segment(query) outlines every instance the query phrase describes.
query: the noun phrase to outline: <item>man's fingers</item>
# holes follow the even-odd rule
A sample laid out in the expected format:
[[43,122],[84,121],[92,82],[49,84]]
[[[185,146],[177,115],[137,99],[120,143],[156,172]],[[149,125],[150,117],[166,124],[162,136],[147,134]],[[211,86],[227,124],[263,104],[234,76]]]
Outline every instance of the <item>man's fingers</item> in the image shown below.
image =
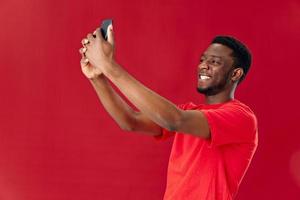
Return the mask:
[[87,36],[87,38],[90,42],[94,40],[95,39],[91,33],[90,32]]
[[89,61],[87,58],[83,57],[81,59],[81,63],[88,63]]
[[84,55],[86,53],[87,49],[88,48],[84,47],[79,49],[80,54]]
[[101,34],[100,28],[97,28],[94,32],[94,33],[96,36],[96,38],[99,38],[102,42],[104,39]]
[[83,57],[82,58],[80,62],[85,65],[86,65],[90,62],[89,61],[87,58]]
[[[97,33],[97,29],[93,32],[93,36],[96,37]],[[99,30],[98,29],[98,31],[99,31]]]
[[81,44],[82,42],[83,47],[84,46],[89,43],[89,40],[87,38],[83,38],[85,39],[82,39]]
[[107,41],[113,46],[114,46],[114,39],[113,28],[112,24],[108,26],[108,28],[107,33],[108,37]]

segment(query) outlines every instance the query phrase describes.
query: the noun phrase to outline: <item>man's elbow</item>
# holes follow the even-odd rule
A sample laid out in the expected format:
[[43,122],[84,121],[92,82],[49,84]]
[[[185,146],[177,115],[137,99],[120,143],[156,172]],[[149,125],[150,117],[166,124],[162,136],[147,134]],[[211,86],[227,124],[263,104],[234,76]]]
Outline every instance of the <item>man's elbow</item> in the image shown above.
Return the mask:
[[175,119],[171,122],[165,122],[165,128],[170,131],[175,132],[181,132],[185,134],[193,135],[193,136],[201,138],[206,140],[210,140],[211,138],[211,133],[208,125],[204,125],[200,127],[189,126],[189,124],[185,118],[179,116],[179,117]]
[[208,132],[204,132],[201,134],[199,134],[199,138],[200,137],[206,140],[211,140],[211,135],[209,131]]
[[177,117],[176,117],[173,119],[168,121],[164,121],[163,127],[167,129],[169,131],[173,132],[177,132],[179,131],[181,126],[182,126],[182,121],[183,121],[181,117],[179,116]]
[[130,125],[119,125],[120,128],[124,131],[134,131],[134,128]]
[[125,120],[121,122],[117,123],[121,130],[126,131],[135,131],[135,123],[131,120],[127,120],[129,119]]

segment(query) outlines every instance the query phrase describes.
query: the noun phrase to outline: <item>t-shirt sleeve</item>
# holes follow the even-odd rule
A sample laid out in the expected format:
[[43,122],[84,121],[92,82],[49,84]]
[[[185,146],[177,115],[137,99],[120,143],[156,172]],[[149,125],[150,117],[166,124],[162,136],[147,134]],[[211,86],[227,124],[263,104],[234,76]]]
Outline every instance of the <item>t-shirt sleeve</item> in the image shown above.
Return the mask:
[[248,108],[242,106],[238,104],[229,104],[231,105],[226,105],[217,109],[213,109],[201,110],[206,117],[210,128],[211,137],[210,144],[212,146],[222,145],[236,143],[252,143],[256,141],[257,134],[257,123],[256,118],[252,111]]
[[[164,140],[169,138],[175,135],[177,133],[174,131],[170,131],[164,128],[161,128],[161,134],[157,136],[155,136],[153,137],[157,140]],[[177,105],[178,108],[184,110],[186,110],[189,105],[192,104],[191,102],[189,103]]]

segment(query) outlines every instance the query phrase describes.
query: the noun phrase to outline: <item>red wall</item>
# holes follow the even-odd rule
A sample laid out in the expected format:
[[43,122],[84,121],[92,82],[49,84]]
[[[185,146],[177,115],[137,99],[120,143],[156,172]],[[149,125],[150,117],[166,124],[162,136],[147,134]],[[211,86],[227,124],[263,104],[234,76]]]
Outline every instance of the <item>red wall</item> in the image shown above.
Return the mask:
[[113,17],[117,49],[117,60],[132,74],[146,85],[177,104],[188,101],[201,102],[202,98],[196,93],[196,68],[199,57],[215,34],[229,34],[237,37],[248,44],[253,54],[253,65],[247,78],[239,87],[236,98],[250,105],[256,113],[259,121],[259,147],[252,163],[241,185],[237,199],[243,200],[264,199],[286,199],[291,200],[300,198],[300,137],[298,125],[300,117],[298,104],[300,100],[299,87],[300,2],[296,0],[276,1],[222,1],[179,0],[175,1],[101,0],[71,1],[1,0],[0,5],[0,82],[0,200],[65,200],[100,199],[157,200],[162,199],[165,185],[167,164],[171,141],[159,143],[144,135],[122,132],[104,110],[98,101],[95,93],[89,83],[81,73],[79,62],[80,58],[78,51],[81,39],[94,30],[104,18]]

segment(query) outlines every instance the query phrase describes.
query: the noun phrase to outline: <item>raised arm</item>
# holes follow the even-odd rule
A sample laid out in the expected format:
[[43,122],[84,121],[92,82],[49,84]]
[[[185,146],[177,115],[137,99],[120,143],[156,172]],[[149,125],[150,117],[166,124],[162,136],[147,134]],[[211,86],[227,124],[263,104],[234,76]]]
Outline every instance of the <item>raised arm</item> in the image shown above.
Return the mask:
[[[161,127],[156,124],[152,121],[148,119],[145,115],[132,109],[120,96],[112,87],[106,77],[102,74],[101,70],[96,68],[87,60],[85,56],[86,48],[81,48],[80,52],[82,56],[81,63],[81,68],[83,73],[88,79],[96,92],[99,99],[105,109],[123,130],[130,131],[136,131],[145,133],[149,135],[161,135]],[[83,40],[82,42],[84,46],[86,42]]]
[[98,77],[90,80],[90,81],[98,96],[98,97],[105,109],[123,130],[130,131],[134,131],[143,132],[150,135],[161,135],[161,127],[156,124],[152,121],[148,119],[145,115],[132,109],[119,95],[112,87],[107,79],[102,75]]
[[[210,132],[207,120],[201,111],[185,111],[177,108],[173,103],[162,97],[143,85],[122,68],[119,64],[117,64],[113,58],[113,48],[108,45],[110,44],[103,39],[98,31],[96,31],[96,39],[90,33],[88,36],[89,43],[87,46],[87,50],[86,55],[89,60],[95,67],[103,72],[105,76],[111,80],[132,103],[146,116],[160,126],[169,130],[181,132],[201,137],[206,139],[210,138]],[[112,29],[110,29],[108,33],[108,38],[113,41]]]
[[108,69],[103,72],[125,95],[140,111],[150,119],[162,127],[172,131],[180,132],[190,134],[201,137],[206,139],[210,139],[210,132],[207,120],[202,112],[198,110],[181,110],[175,105],[171,102],[156,93],[148,88],[138,81],[123,69],[122,67],[115,63],[111,63],[111,65]]

